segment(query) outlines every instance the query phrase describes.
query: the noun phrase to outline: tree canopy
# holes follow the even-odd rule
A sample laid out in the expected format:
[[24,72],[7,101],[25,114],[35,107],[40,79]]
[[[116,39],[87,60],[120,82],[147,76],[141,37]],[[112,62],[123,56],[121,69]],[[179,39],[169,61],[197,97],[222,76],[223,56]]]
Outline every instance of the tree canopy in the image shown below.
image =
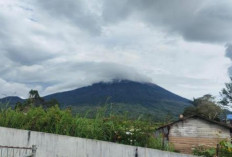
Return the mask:
[[222,110],[220,106],[216,104],[215,100],[213,96],[209,94],[208,94],[193,100],[193,106],[192,106],[185,108],[183,115],[185,116],[198,115],[205,117],[209,119],[218,120],[220,115],[222,112]]
[[225,88],[223,88],[221,92],[220,93],[220,94],[222,98],[220,102],[221,104],[226,106],[231,103],[232,103],[232,77],[230,77],[230,82],[229,83],[225,83]]
[[37,90],[33,90],[33,89],[29,91],[29,94],[28,99],[26,99],[23,103],[19,102],[16,104],[15,108],[20,110],[22,111],[26,111],[31,107],[33,106],[38,107],[40,106],[46,109],[47,108],[57,105],[59,105],[59,102],[57,100],[53,99],[49,100],[50,101],[45,101],[41,96],[40,98],[39,92]]

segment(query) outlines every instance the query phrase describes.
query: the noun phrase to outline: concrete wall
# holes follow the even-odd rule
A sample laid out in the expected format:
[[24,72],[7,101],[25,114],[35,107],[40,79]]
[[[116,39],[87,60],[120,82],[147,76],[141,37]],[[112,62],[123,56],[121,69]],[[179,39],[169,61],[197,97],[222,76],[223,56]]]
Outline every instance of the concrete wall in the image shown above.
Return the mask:
[[136,149],[138,150],[138,157],[194,157],[189,155],[168,152],[157,150],[131,146],[119,144],[108,142],[93,140],[81,138],[72,137],[39,132],[23,130],[15,129],[0,127],[0,145],[9,146],[30,147],[35,144],[37,147],[36,157],[135,157]]

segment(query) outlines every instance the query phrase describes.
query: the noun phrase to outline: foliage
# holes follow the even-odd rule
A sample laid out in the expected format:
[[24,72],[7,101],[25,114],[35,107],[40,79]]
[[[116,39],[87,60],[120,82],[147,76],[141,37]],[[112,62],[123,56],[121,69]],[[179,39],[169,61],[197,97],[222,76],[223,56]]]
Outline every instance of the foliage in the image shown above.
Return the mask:
[[231,76],[230,81],[229,83],[225,83],[225,89],[224,87],[220,93],[221,97],[222,98],[220,102],[221,104],[226,106],[230,103],[232,103],[232,78]]
[[221,113],[222,113],[222,109],[218,106],[214,100],[214,97],[208,94],[196,99],[194,99],[193,104],[194,105],[186,108],[185,109],[183,115],[185,116],[196,115],[200,115],[209,119],[216,120],[218,120]]
[[[139,117],[142,120],[151,120],[158,123],[159,122],[163,122],[161,123],[166,124],[172,121],[176,120],[176,118],[182,111],[183,113],[183,108],[187,105],[183,105],[182,109],[178,109],[176,113],[177,108],[174,103],[171,107],[166,108],[166,106],[164,109],[165,104],[153,105],[145,107],[141,105],[137,104],[111,103],[109,104],[106,110],[106,115],[107,117],[110,113],[116,115],[120,115],[122,116],[126,114],[126,116],[130,119],[135,120]],[[104,105],[82,105],[80,106],[69,106],[72,110],[73,115],[74,114],[79,114],[82,116],[86,116],[86,111],[88,112],[87,117],[91,118],[95,117],[96,114],[99,108],[100,108]],[[160,109],[161,110],[163,111],[161,113]]]
[[141,114],[147,116],[152,115],[152,119],[158,121],[162,121],[168,113],[177,118],[182,113],[184,108],[192,104],[186,99],[178,96],[154,84],[146,83],[142,83],[126,80],[115,80],[109,84],[104,82],[93,84],[93,85],[65,92],[57,93],[44,97],[45,100],[50,100],[48,99],[54,98],[59,101],[63,108],[68,106],[69,104],[72,108],[73,112],[78,113],[84,112],[84,114],[86,110],[91,110],[92,113],[95,113],[97,108],[105,103],[110,96],[108,103],[113,103],[111,112],[120,113],[128,112],[128,116],[132,118],[138,118]]
[[15,106],[15,110],[16,109],[23,111],[26,111],[33,106],[40,107],[38,106],[42,106],[44,108],[48,108],[52,106],[59,105],[58,101],[54,99],[52,99],[48,101],[46,101],[41,97],[40,96],[37,90],[31,90],[29,91],[29,95],[28,99],[27,99],[23,102],[17,102]]
[[[25,111],[32,103],[36,106],[42,105],[45,109],[57,103],[48,102],[48,100],[56,99],[60,103],[60,107],[65,108],[69,105],[74,113],[84,113],[88,110],[92,110],[90,112],[95,114],[98,107],[103,105],[110,96],[108,103],[112,103],[112,112],[119,114],[127,112],[129,117],[134,119],[141,115],[144,115],[144,117],[150,117],[156,121],[166,121],[170,120],[170,117],[166,117],[167,114],[171,114],[171,116],[177,118],[182,113],[184,108],[192,104],[186,99],[176,95],[154,84],[146,83],[142,83],[126,80],[116,80],[111,83],[105,83],[103,82],[94,84],[90,86],[85,87],[70,91],[52,94],[41,98],[37,90],[31,90],[29,93],[29,98],[25,101],[22,99],[14,97],[10,98],[10,106],[14,107],[16,102],[20,101],[19,102],[16,107],[20,107],[22,111],[25,105]],[[4,100],[0,99],[0,102],[5,102]]]
[[219,145],[219,155],[222,157],[227,157],[232,156],[232,146],[231,142],[227,140],[224,140],[220,142]]
[[184,110],[183,115],[186,116],[197,115],[198,114],[197,111],[197,107],[193,106],[188,106],[190,107],[186,107]]
[[[111,114],[106,115],[106,107],[99,108],[96,115],[92,118],[88,118],[84,116],[77,115],[73,116],[70,109],[61,110],[57,105],[49,108],[37,107],[33,106],[29,107],[26,111],[24,109],[23,111],[18,108],[14,110],[10,108],[1,110],[0,115],[0,126],[7,127],[22,129],[45,132],[79,137],[102,140],[145,147],[154,148],[160,149],[161,139],[152,137],[154,132],[156,124],[150,121],[142,121],[141,119],[131,120],[125,115],[118,116]],[[171,146],[167,144],[162,148],[165,150],[173,150]]]
[[216,148],[211,147],[199,146],[193,149],[193,154],[196,155],[206,157],[212,157],[216,156],[216,152],[218,151],[218,156],[223,157],[231,157],[232,155],[232,145],[230,141],[228,140],[222,140],[218,145],[218,147]]
[[199,146],[193,149],[193,154],[198,156],[209,157],[214,157],[216,154],[216,149],[214,148],[208,148],[203,146]]
[[154,148],[162,150],[171,151],[171,152],[175,151],[174,146],[172,143],[167,142],[163,142],[163,140],[162,136],[154,138],[151,137],[148,142],[151,147]]

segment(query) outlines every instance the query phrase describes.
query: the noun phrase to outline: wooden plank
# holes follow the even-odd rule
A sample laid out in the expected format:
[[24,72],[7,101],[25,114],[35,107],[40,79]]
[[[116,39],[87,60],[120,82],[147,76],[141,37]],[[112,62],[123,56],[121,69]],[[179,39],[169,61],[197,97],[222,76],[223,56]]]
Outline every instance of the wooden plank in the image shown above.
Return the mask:
[[169,138],[169,142],[173,143],[175,149],[183,153],[192,153],[193,149],[194,148],[198,146],[212,147],[216,147],[216,145],[224,138],[203,138],[187,137],[176,137],[170,136]]
[[210,123],[204,120],[191,118],[186,120],[175,124],[176,125],[171,126],[169,134],[170,136],[187,137],[195,137],[212,138],[230,138],[230,130],[227,128],[223,127],[219,125]]

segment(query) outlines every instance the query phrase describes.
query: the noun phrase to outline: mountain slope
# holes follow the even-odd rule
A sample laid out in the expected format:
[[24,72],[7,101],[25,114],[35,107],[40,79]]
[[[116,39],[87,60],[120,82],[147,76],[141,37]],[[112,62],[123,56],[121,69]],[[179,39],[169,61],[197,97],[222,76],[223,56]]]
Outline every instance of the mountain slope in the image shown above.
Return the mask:
[[[133,115],[132,117],[137,117],[142,114],[145,115],[150,115],[155,118],[161,120],[168,115],[172,115],[176,117],[181,113],[182,113],[184,108],[190,105],[190,101],[171,92],[155,84],[149,83],[143,83],[125,80],[120,81],[114,81],[109,83],[105,83],[101,82],[88,86],[69,91],[58,93],[52,94],[44,97],[45,100],[50,100],[55,99],[63,106],[61,107],[71,106],[75,112],[82,113],[86,113],[87,109],[93,111],[100,106],[106,104],[111,104],[111,111],[119,113],[123,113],[126,111]],[[0,99],[0,102],[4,102],[6,100],[10,100],[10,105],[19,101],[22,102],[23,100],[17,97],[7,97],[9,98]]]
[[7,97],[0,99],[0,103],[1,103],[8,106],[13,106],[18,102],[23,102],[24,100],[19,97],[15,96],[11,96]]
[[155,84],[134,82],[135,81],[122,80],[124,81],[116,81],[109,83],[96,83],[92,85],[70,91],[53,94],[48,96],[44,97],[46,100],[55,99],[63,105],[66,106],[66,105],[70,106],[71,105],[73,109],[80,113],[85,113],[86,110],[92,110],[99,106],[103,105],[107,102],[109,104],[113,104],[110,109],[118,113],[122,113],[127,111],[135,117],[136,117],[142,114],[145,115],[149,115],[157,119],[162,120],[164,116],[171,115],[177,117],[181,113],[182,113],[184,108],[191,105],[189,100],[170,92],[159,86]]
[[70,91],[58,93],[43,97],[48,100],[53,98],[57,100],[61,103],[67,105],[93,104],[91,105],[104,103],[109,98],[110,98],[109,102],[118,103],[138,104],[147,105],[151,105],[158,102],[166,100],[173,101],[182,102],[187,104],[189,100],[185,99],[164,89],[157,85],[149,83],[142,83],[131,81],[124,80],[122,81],[116,81],[108,83],[97,83],[90,86],[85,87]]

